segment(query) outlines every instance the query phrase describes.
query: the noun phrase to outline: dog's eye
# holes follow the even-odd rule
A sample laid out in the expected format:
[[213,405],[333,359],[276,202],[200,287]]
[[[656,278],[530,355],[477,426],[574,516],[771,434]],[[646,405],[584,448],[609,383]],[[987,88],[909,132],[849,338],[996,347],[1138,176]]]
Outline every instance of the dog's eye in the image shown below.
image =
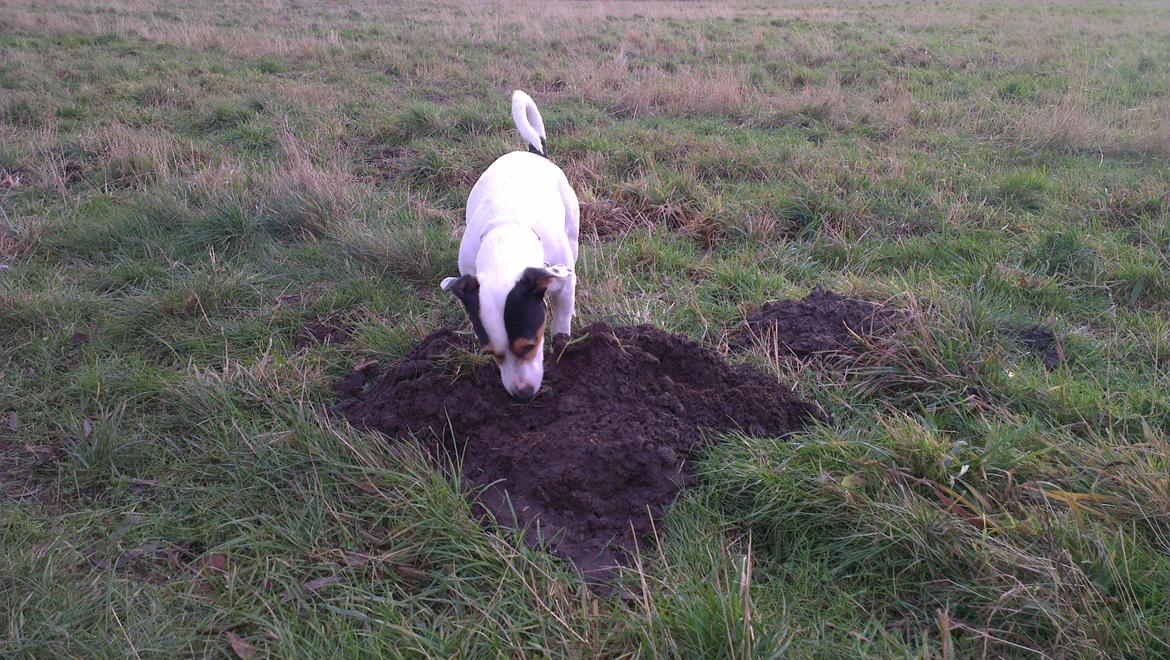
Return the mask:
[[518,356],[523,357],[528,355],[536,348],[536,344],[530,344],[521,348],[517,353]]

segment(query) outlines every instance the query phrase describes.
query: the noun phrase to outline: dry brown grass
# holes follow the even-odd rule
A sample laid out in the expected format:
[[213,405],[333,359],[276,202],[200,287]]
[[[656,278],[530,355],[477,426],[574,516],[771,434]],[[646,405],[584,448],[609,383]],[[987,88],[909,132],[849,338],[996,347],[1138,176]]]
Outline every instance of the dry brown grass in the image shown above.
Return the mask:
[[35,229],[27,227],[19,229],[11,228],[0,225],[0,267],[6,268],[26,257],[34,251],[38,243],[38,237]]
[[[1168,154],[1170,111],[1166,98],[1152,90],[1149,98],[1132,108],[1096,108],[1089,101],[1076,80],[1064,97],[1037,111],[1003,113],[984,99],[931,100],[929,108],[920,107],[904,77],[887,77],[867,85],[844,84],[836,74],[814,81],[802,80],[802,72],[775,88],[759,86],[750,62],[769,62],[815,70],[831,67],[847,55],[849,31],[878,27],[896,40],[887,56],[896,67],[944,66],[956,70],[992,66],[1008,71],[1075,68],[1061,32],[1076,33],[1089,44],[1151,31],[1141,22],[1155,2],[1134,1],[1144,12],[1121,13],[1115,21],[1085,21],[1083,12],[1063,12],[1059,3],[1042,13],[1026,3],[975,2],[895,12],[863,2],[801,0],[778,8],[749,2],[527,2],[502,4],[452,0],[424,7],[415,2],[368,5],[341,3],[301,8],[268,1],[241,7],[215,1],[176,9],[158,0],[123,0],[102,5],[110,10],[96,13],[83,0],[66,0],[48,8],[33,0],[12,0],[2,21],[11,28],[56,34],[87,32],[252,58],[272,55],[289,58],[359,53],[402,77],[401,86],[441,80],[457,84],[477,78],[501,88],[522,87],[540,90],[545,99],[578,98],[597,103],[621,118],[649,115],[734,117],[766,127],[818,120],[840,130],[863,118],[890,140],[905,134],[908,127],[966,127],[988,137],[1010,136],[1035,149],[1125,151],[1154,156]],[[569,56],[553,58],[547,71],[533,71],[529,62],[508,55],[489,59],[470,72],[456,54],[459,48],[496,48],[518,42]],[[257,93],[271,92],[308,107],[327,107],[339,101],[336,88],[315,80],[269,80]],[[934,52],[911,34],[922,28],[977,29],[989,45],[975,50]],[[809,24],[780,42],[770,38],[766,22],[738,23],[729,40],[719,40],[704,31],[702,21],[728,22],[747,17]],[[418,33],[434,34],[435,53],[421,54],[401,45]],[[614,19],[621,19],[614,44],[599,48],[594,37]],[[738,50],[751,55],[747,61],[740,57],[704,58],[704,54]],[[657,61],[682,62],[677,69],[663,70]],[[692,55],[701,56],[701,67],[684,63]],[[395,87],[362,93],[394,95]],[[62,179],[59,163],[50,180]]]
[[746,68],[742,66],[709,74],[697,73],[669,74],[657,69],[630,66],[622,52],[616,57],[596,71],[579,70],[573,72],[572,87],[581,90],[585,98],[600,103],[608,103],[613,114],[620,117],[635,117],[650,114],[699,115],[735,115],[750,105]]
[[1018,118],[1013,137],[1033,150],[1054,150],[1068,152],[1097,152],[1104,154],[1132,153],[1152,157],[1170,155],[1170,105],[1154,92],[1139,105],[1129,107],[1090,101],[1089,91],[1102,82],[1092,78],[1090,64],[1084,64],[1072,69],[1069,89],[1057,100],[1036,111],[1024,113]]
[[148,128],[133,128],[116,121],[85,132],[81,137],[80,146],[95,158],[101,169],[102,180],[98,182],[102,189],[131,187],[139,190],[156,181],[182,178],[207,167],[213,159],[205,150],[191,141],[178,138],[169,132]]
[[1026,114],[1019,119],[1018,139],[1034,150],[1053,149],[1065,151],[1095,150],[1100,148],[1108,132],[1108,128],[1090,114],[1088,105],[1083,95],[1071,90],[1057,103],[1040,112]]
[[584,234],[599,239],[610,238],[625,235],[639,226],[639,219],[625,207],[605,199],[597,199],[592,195],[582,198],[580,202],[581,220],[581,229]]

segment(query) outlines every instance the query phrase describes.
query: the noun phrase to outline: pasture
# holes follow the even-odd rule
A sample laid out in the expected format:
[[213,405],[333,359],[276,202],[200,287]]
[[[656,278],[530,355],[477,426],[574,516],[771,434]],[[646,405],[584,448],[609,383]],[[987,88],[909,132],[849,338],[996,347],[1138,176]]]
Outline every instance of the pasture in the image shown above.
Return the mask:
[[[1160,0],[672,2],[258,2],[127,0],[5,0],[0,13],[0,655],[7,657],[342,656],[517,657],[1167,656],[1170,644],[1170,7]],[[545,116],[551,159],[563,168],[583,204],[576,323],[653,324],[774,376],[833,417],[788,437],[724,433],[692,459],[695,481],[659,519],[642,553],[603,590],[590,589],[571,566],[506,529],[482,528],[464,487],[410,443],[392,443],[331,413],[333,383],[364,363],[394,364],[434,328],[467,320],[438,282],[455,272],[464,201],[478,174],[502,153],[524,147],[508,115],[511,90],[531,93]],[[731,350],[744,319],[767,302],[802,298],[817,287],[902,310],[898,331],[835,359],[797,358],[766,342]]]

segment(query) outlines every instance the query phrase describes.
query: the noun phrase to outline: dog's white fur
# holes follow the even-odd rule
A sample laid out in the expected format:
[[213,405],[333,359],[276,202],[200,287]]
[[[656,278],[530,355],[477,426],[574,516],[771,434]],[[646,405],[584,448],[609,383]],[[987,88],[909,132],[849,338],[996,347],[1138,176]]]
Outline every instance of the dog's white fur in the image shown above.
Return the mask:
[[[554,335],[569,334],[575,303],[576,276],[573,270],[578,255],[579,201],[561,169],[541,154],[518,151],[502,155],[483,173],[471,191],[466,208],[466,227],[460,247],[458,264],[461,275],[474,275],[479,283],[479,316],[493,351],[506,355],[500,366],[503,385],[513,395],[538,392],[543,376],[543,340],[537,342],[537,355],[522,360],[511,352],[503,318],[505,299],[528,267],[544,267],[553,279],[547,290],[554,312],[551,327]],[[521,90],[512,95],[512,115],[518,130],[528,143],[541,153],[545,152],[546,135],[542,118],[533,100]],[[444,290],[449,290],[458,278],[447,278],[441,283]]]

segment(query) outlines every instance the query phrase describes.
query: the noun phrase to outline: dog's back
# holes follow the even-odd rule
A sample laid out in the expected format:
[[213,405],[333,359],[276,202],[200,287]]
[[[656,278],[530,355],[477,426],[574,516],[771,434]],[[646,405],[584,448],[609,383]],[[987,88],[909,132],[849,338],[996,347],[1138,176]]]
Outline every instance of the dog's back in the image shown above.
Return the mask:
[[[537,227],[552,217],[565,217],[568,204],[576,205],[577,200],[561,169],[541,155],[524,151],[514,151],[500,157],[480,176],[469,196],[466,211],[466,218],[469,229],[478,221],[490,221],[504,219]],[[566,192],[573,196],[570,200],[565,198]]]

